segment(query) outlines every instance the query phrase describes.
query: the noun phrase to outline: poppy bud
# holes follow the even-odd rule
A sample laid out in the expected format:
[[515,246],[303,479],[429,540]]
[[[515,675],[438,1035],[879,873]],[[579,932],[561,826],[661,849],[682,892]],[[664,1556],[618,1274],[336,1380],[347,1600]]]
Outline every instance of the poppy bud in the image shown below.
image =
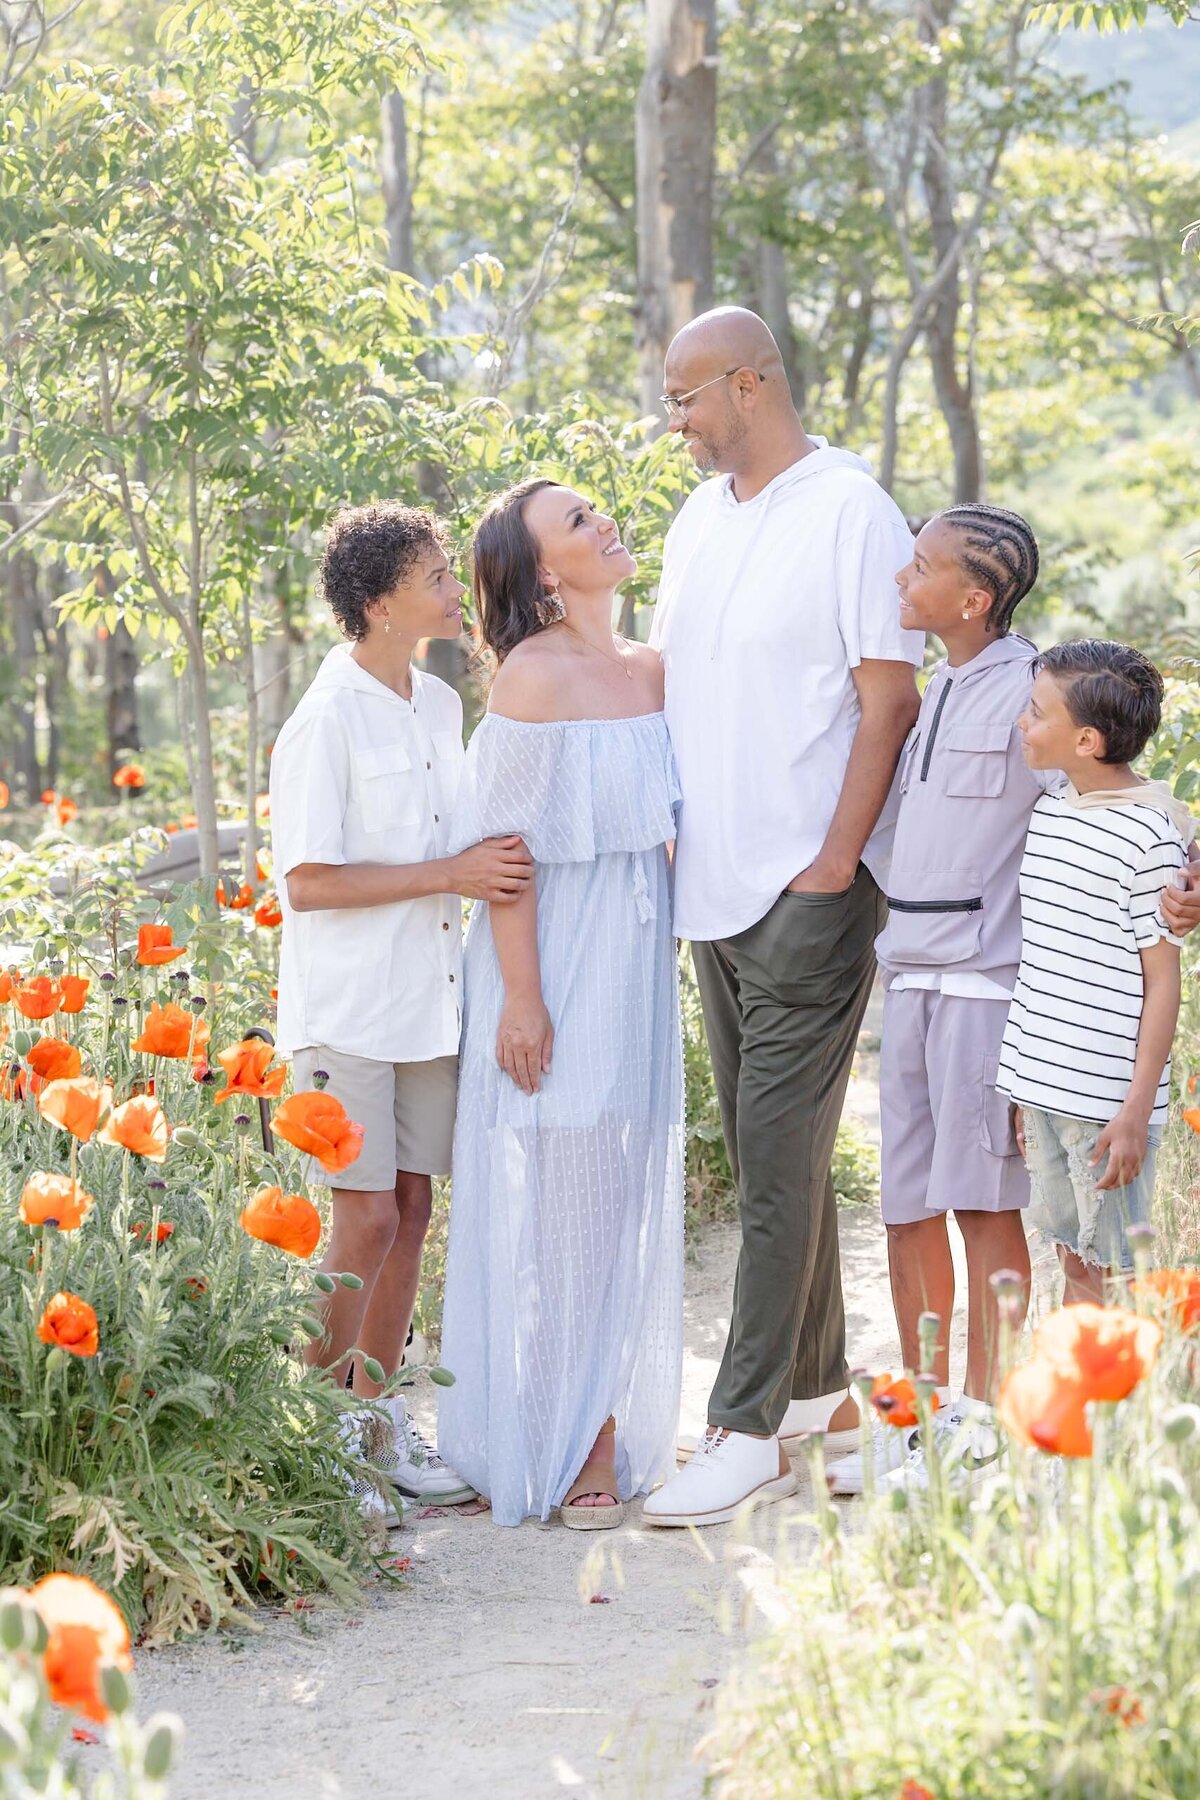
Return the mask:
[[385,1371],[377,1359],[369,1356],[363,1358],[363,1370],[368,1379],[377,1384],[382,1384],[386,1379]]
[[[302,1315],[298,1322],[300,1330],[308,1337],[313,1340],[320,1339],[324,1334],[324,1324],[311,1315]],[[382,1380],[382,1370],[378,1379]],[[364,1369],[368,1365],[364,1361]]]
[[447,1369],[439,1365],[432,1367],[427,1371],[431,1380],[437,1385],[444,1387],[449,1387],[455,1384],[456,1377]]
[[342,1287],[354,1291],[360,1291],[364,1285],[363,1279],[353,1272],[346,1271],[339,1274],[338,1279]]
[[0,1767],[18,1762],[25,1763],[30,1751],[29,1737],[15,1719],[0,1714]]
[[1179,1444],[1190,1441],[1200,1427],[1200,1407],[1188,1404],[1182,1404],[1169,1410],[1165,1415],[1163,1421],[1163,1433],[1169,1442]]
[[333,1293],[336,1289],[337,1284],[332,1277],[323,1271],[316,1271],[313,1276],[314,1284],[322,1293]]
[[109,989],[115,984],[117,978],[115,973],[111,971],[106,971],[101,974],[99,978],[101,983]]
[[238,1113],[235,1117],[233,1122],[235,1127],[242,1132],[248,1131],[252,1122],[249,1115],[242,1113]]
[[268,1335],[272,1342],[286,1349],[290,1347],[292,1333],[287,1328],[280,1326],[273,1326],[268,1330]]
[[27,1057],[36,1039],[31,1032],[24,1030],[19,1030],[14,1033],[13,1042],[13,1048],[16,1055],[20,1057]]
[[25,1647],[26,1631],[26,1607],[20,1600],[10,1599],[0,1605],[0,1644],[7,1652],[17,1652]]
[[1041,1630],[1041,1622],[1035,1610],[1027,1603],[1018,1601],[1010,1604],[1005,1612],[1002,1624],[1002,1631],[1007,1641],[1017,1649],[1024,1650],[1032,1648]]
[[1187,1490],[1182,1478],[1175,1468],[1160,1464],[1150,1472],[1151,1486],[1159,1498],[1169,1503],[1181,1504],[1187,1499]]
[[315,1069],[312,1075],[312,1087],[319,1091],[323,1091],[327,1086],[330,1079],[328,1072],[321,1069]]
[[905,1513],[909,1507],[909,1499],[907,1491],[902,1487],[895,1487],[890,1494],[890,1504],[892,1512]]
[[176,1126],[172,1134],[174,1141],[178,1143],[185,1148],[205,1148],[205,1141],[194,1129],[181,1125]]
[[145,1734],[142,1767],[143,1774],[148,1781],[157,1782],[164,1780],[170,1771],[181,1734],[180,1721],[169,1715],[155,1715],[148,1723]]
[[65,963],[61,957],[54,957],[49,964],[49,968],[51,975],[56,977],[62,974],[65,967]]
[[189,1002],[191,1010],[198,1015],[202,1013],[207,1008],[207,1002],[204,996],[200,995],[193,995]]
[[101,1692],[106,1706],[114,1714],[119,1716],[130,1709],[132,1702],[132,1690],[127,1675],[115,1663],[107,1663],[102,1669],[100,1675]]
[[115,996],[111,1003],[114,1010],[124,1010],[129,1004],[127,997]]

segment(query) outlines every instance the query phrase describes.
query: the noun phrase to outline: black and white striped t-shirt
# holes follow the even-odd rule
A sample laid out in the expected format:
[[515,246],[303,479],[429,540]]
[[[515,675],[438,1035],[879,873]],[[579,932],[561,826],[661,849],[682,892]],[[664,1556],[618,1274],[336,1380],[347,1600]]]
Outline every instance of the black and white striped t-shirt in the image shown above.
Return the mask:
[[[1140,952],[1164,936],[1175,944],[1162,919],[1158,900],[1186,858],[1182,838],[1164,808],[1149,802],[1083,808],[1056,791],[1039,798],[1033,812],[1019,878],[1023,941],[1021,962],[1000,1056],[998,1087],[1021,1105],[1107,1124],[1125,1100],[1132,1077],[1143,998]],[[1159,1083],[1152,1123],[1166,1119],[1170,1065],[1168,1061]]]

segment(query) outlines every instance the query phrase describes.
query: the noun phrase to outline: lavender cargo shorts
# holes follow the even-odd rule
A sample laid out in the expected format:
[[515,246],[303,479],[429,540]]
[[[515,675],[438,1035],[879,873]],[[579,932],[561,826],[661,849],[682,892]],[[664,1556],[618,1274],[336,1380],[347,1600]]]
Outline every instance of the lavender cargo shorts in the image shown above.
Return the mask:
[[880,1082],[882,1142],[881,1207],[885,1225],[911,1224],[953,1210],[997,1212],[1024,1208],[1029,1198],[1029,1180],[1017,1146],[1010,1100],[996,1089],[999,1053],[1008,1011],[1006,1000],[955,996],[928,989],[892,989],[885,997]]

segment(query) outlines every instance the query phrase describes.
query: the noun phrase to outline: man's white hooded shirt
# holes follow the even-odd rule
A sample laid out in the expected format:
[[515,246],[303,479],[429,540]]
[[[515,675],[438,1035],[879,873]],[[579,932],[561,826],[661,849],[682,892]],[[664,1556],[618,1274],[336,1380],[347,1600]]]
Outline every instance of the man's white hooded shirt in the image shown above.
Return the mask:
[[[921,663],[924,635],[900,628],[896,575],[911,560],[913,539],[897,506],[871,476],[863,459],[814,439],[818,448],[787,468],[751,500],[739,504],[729,477],[716,477],[693,490],[669,532],[651,640],[665,659],[666,713],[683,792],[675,857],[675,932],[701,942],[729,938],[755,924],[821,849],[838,803],[860,712],[852,671],[865,659]],[[895,808],[890,801],[862,859],[883,886]]]

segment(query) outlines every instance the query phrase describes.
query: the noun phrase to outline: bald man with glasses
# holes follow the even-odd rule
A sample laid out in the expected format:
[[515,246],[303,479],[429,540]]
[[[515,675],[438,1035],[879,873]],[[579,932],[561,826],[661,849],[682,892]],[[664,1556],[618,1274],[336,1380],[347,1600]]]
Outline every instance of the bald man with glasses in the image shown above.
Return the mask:
[[895,574],[910,560],[912,539],[902,516],[859,458],[806,433],[792,403],[779,351],[764,321],[742,308],[719,308],[690,323],[669,346],[662,403],[699,467],[715,474],[690,495],[668,535],[652,640],[665,659],[667,716],[683,791],[675,859],[675,931],[692,944],[726,1141],[738,1188],[742,1238],[728,1339],[709,1405],[708,1428],[683,1468],[645,1502],[646,1522],[666,1526],[719,1524],[752,1500],[779,1499],[796,1490],[788,1453],[806,1430],[825,1430],[831,1452],[856,1448],[858,1419],[849,1391],[831,1156],[858,1033],[875,970],[873,943],[886,918],[882,887],[892,819],[889,798],[901,746],[917,715],[922,635],[900,629]]

